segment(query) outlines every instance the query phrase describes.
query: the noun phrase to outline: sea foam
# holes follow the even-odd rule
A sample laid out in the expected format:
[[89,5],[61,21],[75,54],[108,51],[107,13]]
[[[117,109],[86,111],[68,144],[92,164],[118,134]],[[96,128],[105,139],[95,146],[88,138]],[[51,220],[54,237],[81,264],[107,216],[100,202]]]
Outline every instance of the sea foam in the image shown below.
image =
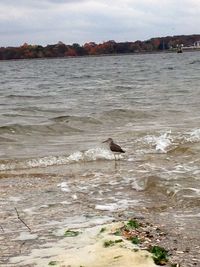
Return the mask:
[[0,163],[0,171],[12,170],[19,169],[24,169],[45,167],[49,166],[70,164],[78,162],[89,162],[99,160],[113,160],[114,156],[112,152],[107,149],[102,148],[100,147],[96,147],[82,152],[80,151],[75,152],[70,155],[66,156],[65,155],[61,156],[50,156],[38,158],[29,159],[20,161],[11,161]]
[[189,138],[188,136],[187,141],[193,142],[197,142],[200,141],[200,129],[195,129],[190,132],[189,133]]
[[163,153],[167,153],[170,146],[171,144],[172,146],[172,137],[170,135],[171,132],[164,132],[166,133],[159,135],[161,136],[146,136],[145,138],[145,142],[147,142],[149,144],[154,146],[157,152]]

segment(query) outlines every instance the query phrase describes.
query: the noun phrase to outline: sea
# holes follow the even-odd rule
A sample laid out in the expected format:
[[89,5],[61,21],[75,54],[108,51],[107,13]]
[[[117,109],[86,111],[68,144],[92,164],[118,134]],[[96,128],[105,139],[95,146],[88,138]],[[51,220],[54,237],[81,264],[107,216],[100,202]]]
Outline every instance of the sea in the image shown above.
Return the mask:
[[[48,59],[0,61],[0,240],[1,244],[0,261],[1,266],[34,266],[32,261],[28,263],[18,255],[29,257],[33,249],[39,249],[43,245],[58,239],[57,231],[64,228],[68,229],[88,226],[125,218],[143,217],[153,219],[157,223],[164,225],[181,236],[185,235],[191,243],[200,239],[199,225],[200,213],[200,52],[186,52],[181,54],[167,53],[126,55]],[[117,161],[104,140],[111,138],[127,152],[119,155]],[[27,226],[31,229],[31,234]]]

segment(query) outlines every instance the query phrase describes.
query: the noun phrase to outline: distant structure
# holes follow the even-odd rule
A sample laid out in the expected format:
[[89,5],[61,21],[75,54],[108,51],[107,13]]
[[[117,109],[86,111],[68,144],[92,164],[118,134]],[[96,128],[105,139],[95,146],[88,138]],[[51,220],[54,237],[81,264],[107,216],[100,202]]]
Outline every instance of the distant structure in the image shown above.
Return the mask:
[[183,49],[183,44],[179,44],[179,46],[177,43],[177,53],[182,53],[183,52],[182,47]]
[[195,41],[193,46],[197,48],[200,48],[200,41],[196,41],[196,43]]
[[177,52],[178,53],[182,53],[184,49],[184,51],[200,50],[200,41],[196,41],[192,44],[194,45],[182,46],[184,45],[178,45],[178,43],[176,48]]

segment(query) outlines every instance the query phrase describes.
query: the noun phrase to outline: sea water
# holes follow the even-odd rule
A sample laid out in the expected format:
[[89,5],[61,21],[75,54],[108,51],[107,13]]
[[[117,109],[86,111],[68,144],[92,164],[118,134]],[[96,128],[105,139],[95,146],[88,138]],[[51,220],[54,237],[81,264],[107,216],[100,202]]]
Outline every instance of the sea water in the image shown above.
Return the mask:
[[[154,54],[56,59],[8,61],[0,61],[0,199],[1,263],[9,267],[10,258],[25,253],[29,253],[32,249],[57,238],[53,233],[60,228],[81,225],[94,225],[104,219],[108,222],[122,215],[127,218],[133,216],[150,216],[162,223],[176,227],[180,233],[188,233],[192,240],[200,237],[196,230],[199,226],[200,210],[200,123],[200,87],[199,83],[200,63],[200,52],[188,52],[182,54],[168,53]],[[126,152],[116,161],[111,151],[102,142],[109,137],[113,138]],[[16,209],[34,233],[28,234],[26,228],[17,217]],[[26,246],[22,246],[23,238]]]

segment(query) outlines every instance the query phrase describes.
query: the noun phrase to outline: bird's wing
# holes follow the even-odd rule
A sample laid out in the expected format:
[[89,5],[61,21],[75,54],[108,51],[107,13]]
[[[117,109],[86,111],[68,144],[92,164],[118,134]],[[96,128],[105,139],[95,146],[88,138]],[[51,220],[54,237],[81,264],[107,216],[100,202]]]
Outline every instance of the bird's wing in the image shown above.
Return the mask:
[[125,153],[124,149],[123,151],[122,149],[119,145],[115,144],[111,144],[110,147],[111,151],[116,152]]

